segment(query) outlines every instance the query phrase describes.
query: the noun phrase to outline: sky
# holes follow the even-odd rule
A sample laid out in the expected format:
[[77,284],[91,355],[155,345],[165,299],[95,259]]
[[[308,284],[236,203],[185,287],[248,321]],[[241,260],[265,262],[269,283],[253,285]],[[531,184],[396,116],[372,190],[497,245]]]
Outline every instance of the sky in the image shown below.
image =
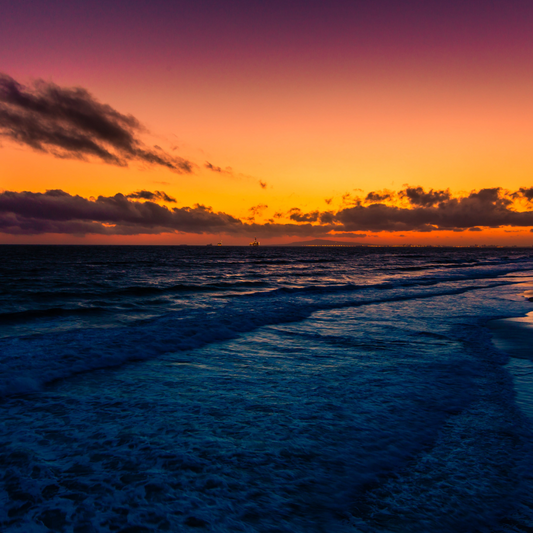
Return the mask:
[[108,1],[0,0],[0,243],[248,244],[255,237],[265,245],[322,238],[367,244],[500,245],[533,245],[533,3],[521,0],[331,1]]

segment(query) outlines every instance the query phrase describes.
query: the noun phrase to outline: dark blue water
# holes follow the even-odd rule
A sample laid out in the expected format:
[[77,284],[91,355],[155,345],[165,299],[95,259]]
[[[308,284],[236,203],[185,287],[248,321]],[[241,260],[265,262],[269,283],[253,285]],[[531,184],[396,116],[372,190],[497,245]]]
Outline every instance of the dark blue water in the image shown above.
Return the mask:
[[527,531],[533,524],[531,420],[516,401],[515,385],[505,365],[509,358],[493,346],[486,324],[489,319],[525,315],[533,307],[521,294],[533,283],[533,252],[527,249],[123,247],[4,246],[0,248],[0,524],[3,532],[73,531],[360,532],[422,532]]

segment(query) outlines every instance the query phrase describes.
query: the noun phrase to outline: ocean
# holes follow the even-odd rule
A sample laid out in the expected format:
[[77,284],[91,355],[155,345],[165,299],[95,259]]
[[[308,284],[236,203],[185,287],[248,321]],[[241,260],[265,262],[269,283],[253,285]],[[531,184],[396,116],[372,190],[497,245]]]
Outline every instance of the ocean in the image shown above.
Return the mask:
[[0,246],[0,531],[9,533],[66,532],[326,532],[533,532],[533,365],[529,359],[527,323],[520,354],[493,340],[494,323],[507,332],[505,318],[529,319],[533,304],[526,296],[533,288],[533,249],[325,247]]

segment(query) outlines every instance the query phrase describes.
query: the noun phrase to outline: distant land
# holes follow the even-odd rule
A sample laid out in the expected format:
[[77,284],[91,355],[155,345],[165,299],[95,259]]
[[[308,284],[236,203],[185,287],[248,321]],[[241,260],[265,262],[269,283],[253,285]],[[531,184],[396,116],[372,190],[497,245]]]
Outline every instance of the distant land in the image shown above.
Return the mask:
[[283,246],[344,246],[348,247],[359,246],[365,246],[366,244],[361,243],[357,242],[341,241],[330,240],[326,239],[313,239],[313,240],[293,242],[282,245]]

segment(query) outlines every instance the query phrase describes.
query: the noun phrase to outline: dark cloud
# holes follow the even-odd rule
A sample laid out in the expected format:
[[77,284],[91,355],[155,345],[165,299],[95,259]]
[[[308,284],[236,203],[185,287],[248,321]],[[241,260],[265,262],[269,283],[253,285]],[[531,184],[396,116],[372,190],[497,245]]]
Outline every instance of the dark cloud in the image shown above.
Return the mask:
[[206,168],[214,172],[231,175],[233,174],[232,168],[227,166],[224,170],[222,167],[213,165],[213,164],[207,161],[204,165],[205,167]]
[[[403,233],[407,231],[429,232],[442,230],[455,231],[479,231],[483,228],[505,227],[510,228],[533,227],[533,211],[516,211],[508,193],[498,188],[472,191],[468,196],[439,201],[436,205],[400,207],[377,203],[343,208],[337,212],[332,211],[303,213],[300,208],[293,208],[286,214],[293,223],[283,224],[271,222],[258,224],[250,217],[247,222],[222,212],[215,212],[212,207],[200,204],[182,208],[160,205],[152,200],[164,200],[162,192],[138,191],[127,196],[120,194],[108,197],[101,196],[89,199],[69,194],[61,190],[50,190],[44,193],[6,191],[0,194],[0,232],[14,234],[64,233],[80,235],[90,233],[110,235],[131,235],[145,233],[153,234],[171,232],[225,234],[250,237],[257,235],[263,238],[288,236],[317,237],[325,236],[331,232],[348,233],[389,231]],[[260,204],[249,209],[252,214],[261,212],[267,205]],[[281,213],[276,213],[273,218],[279,220]]]
[[408,199],[411,204],[415,206],[430,207],[450,199],[451,195],[449,190],[444,191],[442,190],[435,190],[431,189],[429,192],[425,192],[421,187],[407,187],[407,188],[399,192],[399,196]]
[[194,208],[197,210],[205,212],[213,213],[213,208],[210,206],[206,206],[202,204],[196,203],[195,205],[194,203]]
[[[494,188],[471,192],[467,197],[442,199],[435,206],[430,203],[434,200],[426,199],[429,205],[423,205],[410,208],[403,208],[381,204],[373,204],[365,207],[359,206],[344,209],[336,213],[335,221],[343,225],[345,229],[353,231],[413,231],[462,230],[480,226],[493,228],[503,226],[533,226],[533,211],[519,212],[512,209],[512,202],[501,188]],[[420,197],[432,194],[421,191]]]
[[211,208],[198,204],[192,208],[168,208],[150,201],[140,202],[132,200],[121,194],[110,197],[100,196],[93,201],[79,196],[73,196],[60,190],[52,190],[44,193],[21,192],[21,193],[6,191],[0,194],[0,231],[7,233],[24,234],[49,233],[70,233],[131,234],[173,232],[204,233],[234,232],[242,229],[243,223],[239,220],[224,213],[214,213]]
[[339,230],[339,226],[335,225],[314,225],[309,223],[299,224],[276,224],[268,223],[260,224],[255,223],[244,225],[241,235],[257,236],[263,238],[268,238],[288,236],[317,237],[327,236],[330,232]]
[[507,207],[512,204],[512,200],[507,197],[505,192],[502,188],[499,187],[495,188],[488,188],[482,189],[478,191],[472,191],[468,197],[468,199],[475,199],[483,203],[487,204],[491,204],[497,207]]
[[261,234],[264,238],[287,236],[324,236],[336,229],[343,229],[337,225],[287,224],[265,223],[267,224],[246,223],[226,213],[214,212],[212,208],[198,203],[192,207],[170,208],[153,202],[149,200],[140,202],[120,194],[109,197],[100,196],[95,199],[87,199],[77,195],[71,195],[61,190],[50,190],[44,193],[6,191],[0,194],[0,232],[12,234],[31,235],[46,233],[121,235],[152,234],[171,232],[178,232],[198,234],[206,233],[225,234],[250,237]]
[[264,204],[259,204],[255,206],[252,206],[249,210],[252,214],[254,216],[261,215],[264,210],[268,208],[268,205]]
[[365,199],[368,202],[380,202],[388,200],[390,200],[394,197],[388,192],[382,192],[375,191],[368,193],[368,194]]
[[521,188],[516,192],[511,195],[514,198],[523,198],[527,200],[529,202],[533,202],[533,187],[529,188]]
[[215,172],[222,173],[223,171],[221,167],[219,166],[215,166],[209,162],[206,162],[204,166],[206,168]]
[[308,213],[302,213],[299,208],[292,208],[289,212],[289,218],[296,222],[316,222],[319,217],[319,212],[315,211]]
[[149,148],[137,136],[146,131],[136,118],[131,115],[121,114],[110,106],[99,102],[84,88],[63,88],[51,83],[39,80],[29,87],[24,86],[5,74],[0,74],[0,135],[37,150],[51,153],[57,157],[85,159],[89,157],[95,157],[109,164],[124,166],[131,160],[162,166],[181,173],[191,173],[193,164],[182,158],[171,156],[158,147]]
[[320,222],[323,224],[332,224],[335,220],[335,213],[332,211],[328,211],[320,213],[319,218]]
[[176,203],[176,199],[168,195],[162,191],[155,191],[153,192],[145,190],[140,190],[126,195],[127,198],[137,199],[152,200],[159,200],[171,203]]

